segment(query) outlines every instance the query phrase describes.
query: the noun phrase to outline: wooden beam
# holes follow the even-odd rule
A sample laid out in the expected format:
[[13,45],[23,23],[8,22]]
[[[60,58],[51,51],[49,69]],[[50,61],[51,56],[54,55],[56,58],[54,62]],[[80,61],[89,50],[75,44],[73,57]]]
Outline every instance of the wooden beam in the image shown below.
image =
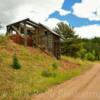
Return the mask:
[[32,21],[30,19],[26,20],[36,26],[38,26],[38,24],[37,23]]
[[14,26],[12,24],[12,28],[16,31],[16,33],[20,35],[20,31]]
[[6,26],[8,27],[14,25],[21,23],[23,23],[27,21],[28,20],[30,19],[28,18],[23,20],[10,24]]
[[27,24],[31,26],[36,28],[37,27],[39,26],[29,21],[26,21]]
[[26,23],[24,23],[24,32],[25,36],[24,40],[25,38],[24,45],[27,46],[27,32]]
[[13,25],[17,25],[21,23],[27,23],[33,26],[38,27],[38,24],[32,21],[28,18],[23,20],[10,24],[6,26],[8,27]]

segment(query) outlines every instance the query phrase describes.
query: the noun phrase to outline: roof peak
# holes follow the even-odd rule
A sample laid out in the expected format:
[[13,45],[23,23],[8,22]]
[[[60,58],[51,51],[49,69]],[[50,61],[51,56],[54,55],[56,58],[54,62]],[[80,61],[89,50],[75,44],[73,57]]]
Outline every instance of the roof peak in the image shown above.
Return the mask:
[[28,21],[33,24],[37,27],[40,25],[55,35],[60,37],[60,35],[59,34],[55,32],[47,26],[41,23],[37,23],[33,21],[29,18],[28,18],[21,20],[11,24],[7,25],[7,27],[11,26],[12,25],[18,24],[23,22],[23,23]]

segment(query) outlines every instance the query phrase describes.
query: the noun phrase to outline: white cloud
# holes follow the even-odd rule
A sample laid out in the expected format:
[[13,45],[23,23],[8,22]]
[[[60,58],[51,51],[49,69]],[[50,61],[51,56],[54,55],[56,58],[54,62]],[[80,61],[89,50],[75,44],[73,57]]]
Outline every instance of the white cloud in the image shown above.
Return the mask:
[[74,29],[78,35],[82,37],[87,38],[100,37],[100,26],[98,25],[88,25],[90,26],[86,26],[77,28]]
[[59,9],[59,14],[62,16],[72,13],[69,11],[67,11],[63,9]]
[[[99,21],[100,19],[100,0],[82,0],[82,2],[80,3],[76,3],[73,7],[73,14],[79,17],[84,18],[88,18],[90,20],[95,20]],[[100,25],[95,25],[97,24],[93,25],[90,25],[81,27],[75,28],[76,33],[80,35],[79,36],[87,38],[91,38],[96,37],[94,36],[100,37]]]
[[[62,5],[64,1],[65,0],[39,0],[41,1],[35,0],[0,0],[0,21],[5,24],[6,24],[16,21],[14,20],[18,20],[29,17],[30,18],[34,20],[34,21],[38,21],[39,22],[43,21],[47,19],[49,15],[55,11],[59,11],[59,9],[61,9]],[[65,14],[65,11],[61,10],[60,11],[61,12],[64,14]]]
[[[99,12],[100,14],[99,10],[100,12],[100,0],[82,0],[82,2],[80,3],[76,3],[73,7],[73,13],[77,16],[81,17],[82,18],[89,18],[91,20],[100,20],[100,15],[98,15]],[[97,16],[95,13],[94,15],[94,12],[97,12]]]
[[0,35],[3,34],[7,33],[6,32],[6,30],[7,29],[4,28],[0,29]]
[[[55,18],[51,18],[46,21],[42,22],[45,26],[46,25],[52,29],[57,25],[57,23],[61,22],[61,20]],[[66,21],[62,21],[67,24],[69,23]]]

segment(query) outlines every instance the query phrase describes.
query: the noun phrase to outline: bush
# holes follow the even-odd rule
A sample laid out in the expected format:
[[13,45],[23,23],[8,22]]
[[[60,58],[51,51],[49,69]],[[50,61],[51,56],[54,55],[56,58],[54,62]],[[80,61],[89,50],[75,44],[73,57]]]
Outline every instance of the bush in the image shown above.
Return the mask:
[[56,73],[52,72],[49,71],[49,70],[46,70],[42,71],[42,76],[47,77],[55,77],[56,75]]
[[54,70],[58,68],[58,65],[55,61],[52,65],[52,66]]
[[86,49],[80,49],[82,50],[78,51],[76,55],[78,55],[76,56],[82,59],[84,59],[86,52],[87,52]]
[[42,72],[42,76],[46,77],[50,77],[51,75],[51,73],[47,70],[45,70]]
[[93,53],[89,52],[85,54],[85,59],[93,61],[94,59],[95,61],[95,55]]
[[21,67],[21,66],[17,57],[16,54],[14,54],[13,59],[12,67],[15,69],[20,69]]

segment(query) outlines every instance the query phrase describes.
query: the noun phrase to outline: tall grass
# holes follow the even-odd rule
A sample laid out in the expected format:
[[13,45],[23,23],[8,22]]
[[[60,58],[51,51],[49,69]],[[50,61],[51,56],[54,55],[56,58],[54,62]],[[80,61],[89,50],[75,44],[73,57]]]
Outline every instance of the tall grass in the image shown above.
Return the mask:
[[[30,100],[31,95],[35,94],[33,93],[38,93],[46,91],[48,88],[56,84],[58,84],[62,82],[78,75],[85,71],[90,63],[86,61],[82,61],[78,59],[74,59],[67,57],[62,57],[62,59],[75,63],[78,63],[80,66],[78,68],[62,71],[59,69],[62,67],[60,61],[59,61],[54,58],[48,56],[39,50],[38,49],[26,48],[23,46],[22,46],[12,43],[9,46],[9,42],[7,38],[8,37],[2,37],[1,35],[0,39],[1,43],[0,41],[0,100],[24,100],[22,99]],[[17,70],[13,70],[11,67],[12,61],[12,57],[14,54],[15,52],[22,66],[21,69]],[[42,73],[49,74],[51,75],[48,77],[44,77],[46,76]],[[46,70],[49,72],[44,72]],[[4,48],[2,47],[5,46]],[[7,49],[6,47],[7,45]]]

